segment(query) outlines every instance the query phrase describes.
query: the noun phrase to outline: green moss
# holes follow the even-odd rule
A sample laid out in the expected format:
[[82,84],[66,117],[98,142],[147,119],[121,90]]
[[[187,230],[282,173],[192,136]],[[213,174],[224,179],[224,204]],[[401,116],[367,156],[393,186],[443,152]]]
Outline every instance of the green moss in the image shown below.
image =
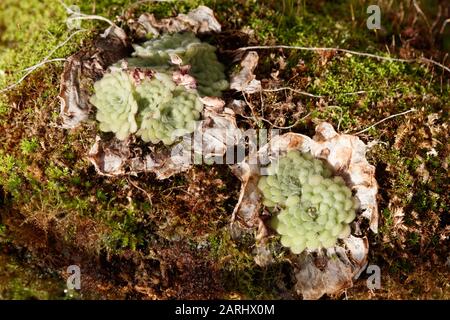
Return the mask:
[[2,265],[2,269],[0,273],[0,300],[27,300],[36,299],[43,300],[64,298],[63,290],[65,283],[56,276],[48,274],[43,274],[34,269],[30,269],[26,267],[18,261],[2,254],[0,254],[0,264]]
[[[191,182],[183,175],[176,176],[169,182],[156,181],[147,176],[134,177],[139,185],[148,190],[156,204],[152,206],[144,194],[131,186],[127,178],[114,179],[99,177],[85,158],[86,151],[93,142],[96,128],[86,123],[80,130],[64,131],[53,127],[59,115],[57,101],[59,75],[62,70],[62,62],[47,65],[36,71],[15,89],[0,95],[0,128],[9,138],[0,140],[0,205],[20,215],[14,218],[31,220],[39,228],[49,228],[64,244],[82,243],[89,247],[86,256],[104,249],[111,257],[120,259],[124,253],[134,250],[140,255],[146,255],[156,241],[172,247],[173,243],[167,239],[163,223],[173,225],[175,236],[182,234],[183,240],[196,247],[204,243],[190,231],[179,232],[182,227],[203,224],[212,225],[208,234],[208,249],[217,269],[224,275],[224,286],[228,293],[247,298],[280,298],[278,284],[288,282],[292,268],[283,258],[282,250],[273,245],[275,262],[271,267],[261,268],[254,263],[254,234],[248,234],[237,240],[231,238],[228,231],[219,227],[227,223],[236,197],[216,209],[222,216],[207,216],[211,209],[181,218],[172,212],[181,192]],[[261,50],[257,79],[270,78],[270,73],[279,69],[274,63],[279,55],[287,61],[287,68],[278,75],[282,82],[276,84],[327,96],[321,100],[294,95],[292,102],[313,113],[293,130],[302,133],[313,133],[312,118],[331,122],[342,131],[356,132],[387,116],[414,107],[423,111],[419,117],[401,117],[387,121],[366,132],[361,138],[366,142],[376,139],[383,144],[369,150],[368,156],[377,169],[377,179],[380,185],[379,205],[382,215],[380,233],[370,251],[374,260],[392,266],[385,278],[400,275],[402,279],[414,272],[414,264],[421,264],[415,253],[420,245],[427,248],[423,260],[432,255],[442,256],[440,234],[449,210],[447,190],[447,173],[444,167],[446,135],[430,136],[426,117],[445,108],[449,100],[449,85],[437,70],[422,65],[384,62],[340,53],[326,57],[316,53],[297,50]],[[211,1],[150,2],[135,6],[135,15],[144,12],[154,12],[160,18],[187,11],[201,3],[211,5],[226,31],[251,26],[260,44],[277,44],[340,47],[386,55],[386,43],[404,29],[383,20],[386,36],[365,29],[365,1],[327,1],[320,5],[315,1],[245,1],[239,2]],[[3,0],[0,6],[0,89],[13,82],[25,74],[20,71],[40,61],[70,34],[65,22],[67,15],[57,0],[27,1]],[[54,286],[40,280],[42,272],[36,273],[34,268],[23,268],[16,263],[5,262],[0,259],[0,265],[4,266],[0,273],[0,298],[11,297],[19,299],[61,297],[61,292],[49,293]],[[129,9],[135,0],[76,0],[69,3],[81,6],[82,12],[102,15],[112,20]],[[73,53],[107,25],[99,21],[83,21],[82,26],[90,31],[77,35],[51,57],[65,57]],[[404,222],[412,232],[401,235],[401,228],[394,229],[394,212],[388,209],[391,199],[400,199],[398,204],[405,213]],[[409,123],[412,128],[399,147],[394,147],[400,125]],[[86,227],[78,221],[94,221],[96,233],[92,242],[86,245]],[[423,182],[416,172],[423,164],[431,177]],[[423,142],[437,142],[434,146],[437,155],[428,155]],[[4,225],[0,225],[0,237],[3,244],[10,236]],[[221,38],[209,37],[226,47],[228,32]],[[436,125],[439,130],[448,119],[441,113]],[[306,68],[303,72],[292,71],[302,60]],[[287,95],[282,91],[275,102],[286,102]],[[295,121],[290,115],[284,115],[288,126]],[[365,94],[351,95],[345,93],[364,90]],[[121,269],[110,272],[112,276],[126,271]],[[422,289],[418,290],[407,297],[414,298]],[[352,21],[350,3],[356,17]]]
[[33,138],[29,140],[27,139],[23,139],[20,144],[20,146],[21,150],[24,155],[28,155],[34,152],[38,149],[39,145],[38,139],[35,137],[33,137]]
[[393,225],[393,214],[388,208],[384,208],[382,211],[382,216],[384,220],[381,226],[380,231],[381,234],[386,234],[390,232],[390,229]]
[[6,226],[0,223],[0,239],[5,235],[6,231]]
[[210,253],[212,258],[220,263],[220,268],[223,275],[225,288],[231,292],[239,295],[244,299],[273,299],[277,297],[277,290],[280,279],[284,277],[283,272],[285,266],[283,262],[278,262],[267,267],[260,267],[255,263],[253,254],[251,249],[254,242],[253,234],[244,234],[237,240],[232,240],[227,229],[223,229],[208,238],[208,242]]
[[149,242],[151,236],[150,229],[145,230],[145,224],[143,212],[133,207],[128,209],[117,207],[101,213],[100,214],[110,229],[103,237],[104,246],[106,250],[115,253],[128,249],[135,250],[139,247],[142,247],[148,240]]

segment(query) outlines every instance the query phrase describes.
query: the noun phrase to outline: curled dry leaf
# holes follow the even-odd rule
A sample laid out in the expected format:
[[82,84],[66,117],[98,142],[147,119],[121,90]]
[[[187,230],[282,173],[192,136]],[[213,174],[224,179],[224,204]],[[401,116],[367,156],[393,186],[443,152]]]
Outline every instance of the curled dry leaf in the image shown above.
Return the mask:
[[209,8],[205,6],[199,6],[198,8],[191,11],[187,14],[179,14],[176,17],[157,20],[153,14],[145,13],[140,16],[137,22],[131,22],[131,29],[135,32],[137,36],[143,38],[149,33],[156,35],[166,32],[173,33],[173,32],[190,31],[197,33],[221,32],[221,26],[215,17],[213,11]]
[[96,171],[104,175],[108,176],[112,176],[124,174],[125,172],[124,168],[126,160],[130,154],[128,143],[115,139],[108,141],[104,141],[98,136],[96,136],[96,140],[94,144],[91,148],[88,154],[88,158],[94,165]]
[[98,136],[96,142],[89,153],[89,159],[94,165],[99,174],[109,176],[115,176],[125,174],[135,174],[143,172],[150,172],[155,173],[158,179],[165,179],[170,177],[175,174],[185,171],[192,167],[195,161],[195,155],[202,155],[205,160],[215,157],[222,158],[227,150],[227,146],[233,145],[238,143],[241,137],[241,131],[238,129],[234,115],[232,111],[226,108],[221,110],[211,107],[205,107],[202,118],[193,134],[183,137],[182,141],[170,148],[165,147],[153,146],[143,151],[141,155],[135,157],[136,151],[130,143],[117,141],[117,139],[113,139],[109,141],[102,141]]
[[[362,238],[358,238],[351,235],[346,239],[344,239],[344,246],[337,246],[326,251],[325,256],[321,256],[317,258],[310,254],[301,254],[295,262],[295,277],[297,281],[295,287],[297,293],[302,295],[304,299],[310,300],[313,299],[318,299],[325,294],[334,295],[339,293],[353,285],[353,279],[359,276],[367,265],[368,241],[366,237]],[[318,258],[323,266],[318,265]]]
[[256,51],[249,51],[242,61],[240,70],[232,75],[230,83],[230,88],[235,90],[240,91],[247,93],[253,93],[261,91],[261,81],[257,80],[255,75],[254,71],[258,64],[259,57]]
[[90,111],[89,94],[89,88],[93,82],[102,77],[109,65],[129,55],[131,51],[127,36],[122,29],[115,27],[109,27],[104,34],[96,39],[93,46],[87,49],[83,49],[68,58],[64,66],[64,70],[61,76],[59,97],[60,99],[60,112],[63,128],[74,128],[87,119]]
[[193,148],[195,153],[203,156],[206,161],[215,158],[215,162],[220,164],[223,159],[222,158],[227,152],[228,148],[233,147],[238,144],[241,138],[241,131],[237,126],[234,112],[230,109],[224,107],[222,111],[217,110],[217,107],[206,107],[203,112],[203,120],[197,131],[194,134]]
[[[326,160],[334,169],[336,173],[344,178],[348,186],[354,191],[355,197],[360,203],[360,212],[354,223],[354,233],[344,240],[339,245],[327,250],[322,268],[317,267],[315,259],[311,252],[303,252],[295,263],[296,285],[297,292],[307,299],[316,299],[325,294],[335,294],[352,285],[352,281],[364,269],[367,262],[368,242],[366,237],[355,237],[356,233],[363,233],[369,230],[361,230],[360,217],[368,218],[370,228],[373,232],[377,232],[378,222],[378,209],[376,201],[378,187],[375,177],[375,169],[365,158],[366,146],[358,137],[345,134],[338,134],[330,124],[323,122],[316,127],[316,135],[312,138],[301,134],[291,133],[273,137],[269,143],[260,148],[257,153],[246,158],[243,162],[233,166],[233,172],[239,177],[242,182],[240,197],[233,214],[233,223],[237,223],[244,227],[258,229],[257,241],[264,243],[267,238],[267,230],[260,227],[261,215],[261,195],[257,187],[258,180],[264,169],[259,163],[267,164],[274,159],[290,150],[298,150],[302,152],[310,152],[313,156]],[[257,256],[256,261],[268,260]]]

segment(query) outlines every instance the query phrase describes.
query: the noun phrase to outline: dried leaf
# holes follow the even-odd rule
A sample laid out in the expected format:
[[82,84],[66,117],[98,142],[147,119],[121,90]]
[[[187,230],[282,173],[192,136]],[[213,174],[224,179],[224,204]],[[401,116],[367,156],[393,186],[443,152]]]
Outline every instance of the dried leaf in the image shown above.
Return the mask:
[[[338,134],[330,124],[323,122],[316,127],[316,133],[313,139],[301,134],[291,133],[273,137],[269,143],[260,148],[256,155],[249,156],[242,162],[232,167],[233,172],[239,177],[242,182],[240,197],[233,213],[233,223],[238,223],[244,227],[258,229],[258,242],[264,242],[267,235],[267,231],[259,227],[261,203],[261,195],[257,187],[257,183],[261,174],[265,170],[254,160],[259,159],[259,163],[266,163],[293,149],[303,152],[310,152],[314,157],[325,159],[356,193],[355,197],[360,201],[360,216],[366,218],[370,221],[370,229],[377,233],[378,221],[378,209],[376,201],[378,187],[375,177],[375,168],[367,162],[365,156],[366,146],[358,137],[345,134]],[[298,257],[298,264],[295,268],[297,282],[296,289],[306,299],[318,299],[324,294],[336,294],[352,285],[352,279],[358,276],[365,267],[368,253],[368,242],[366,237],[358,237],[351,235],[333,248],[326,250],[327,254],[324,258],[324,265],[321,269],[315,265],[314,256],[308,250]],[[359,222],[355,221],[354,234],[362,232],[363,234],[369,230],[360,230]],[[268,262],[257,256],[257,262]],[[258,252],[265,252],[260,248]]]
[[344,242],[345,246],[339,246],[327,250],[326,254],[323,258],[325,265],[320,268],[316,266],[315,259],[311,254],[303,254],[298,257],[295,274],[297,282],[295,286],[297,293],[302,295],[305,300],[318,299],[325,294],[334,295],[339,293],[353,285],[353,279],[357,278],[367,265],[368,243],[367,238],[358,238],[350,235]]
[[122,29],[115,27],[110,27],[105,31],[104,35],[97,38],[92,48],[84,49],[69,57],[65,63],[63,72],[61,76],[59,97],[60,99],[60,112],[63,128],[75,128],[83,121],[87,119],[90,111],[89,94],[89,84],[102,77],[109,65],[125,57],[129,54],[129,45],[127,36]]
[[111,176],[120,175],[125,173],[125,168],[126,160],[129,156],[129,147],[127,142],[123,142],[116,139],[113,139],[109,141],[102,141],[100,137],[96,135],[96,140],[94,144],[91,148],[88,154],[88,159],[93,163],[95,168],[98,173],[102,175]]
[[131,23],[131,28],[138,36],[143,38],[149,33],[153,34],[156,36],[167,32],[172,33],[186,31],[191,31],[195,33],[200,33],[221,32],[221,25],[214,16],[213,12],[209,7],[203,6],[199,6],[198,8],[191,11],[187,14],[179,14],[175,17],[158,20],[153,14],[145,13],[141,15],[136,23]]
[[259,58],[257,52],[253,51],[249,51],[242,61],[241,64],[241,70],[235,73],[231,77],[230,88],[235,90],[244,92],[249,93],[253,93],[261,91],[261,81],[257,80],[254,72],[255,68],[257,67]]

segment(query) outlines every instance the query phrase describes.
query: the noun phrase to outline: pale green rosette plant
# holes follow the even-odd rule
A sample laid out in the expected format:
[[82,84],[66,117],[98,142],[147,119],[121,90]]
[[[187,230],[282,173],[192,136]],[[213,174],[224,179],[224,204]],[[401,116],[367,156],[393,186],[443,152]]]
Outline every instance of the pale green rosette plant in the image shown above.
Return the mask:
[[351,191],[346,185],[343,179],[339,176],[331,177],[331,172],[322,161],[315,159],[309,154],[303,154],[298,151],[289,151],[286,156],[280,158],[278,163],[273,163],[268,167],[269,176],[261,177],[258,186],[264,196],[264,204],[270,207],[280,206],[281,211],[273,220],[273,227],[281,236],[281,243],[285,246],[290,248],[293,253],[298,254],[302,252],[307,248],[311,250],[322,248],[328,248],[334,246],[339,238],[346,238],[350,233],[350,224],[356,217],[357,204],[352,195]]
[[[135,51],[132,56],[137,57],[132,60],[135,64],[139,64],[142,66],[152,67],[171,66],[171,59],[170,55],[173,54],[180,56],[184,54],[189,46],[196,43],[200,43],[200,41],[193,33],[187,32],[183,33],[165,34],[158,38],[147,41],[140,45],[133,45]],[[139,57],[140,62],[137,61]]]
[[224,90],[228,89],[229,85],[224,72],[225,69],[223,65],[219,62],[215,53],[216,49],[215,47],[206,43],[190,45],[184,55],[182,55],[183,63],[191,65],[190,74],[197,80],[197,89],[202,96],[221,96]]
[[114,132],[119,140],[123,140],[138,130],[138,125],[136,119],[136,115],[138,111],[138,105],[136,99],[133,81],[131,77],[125,72],[119,71],[115,72],[107,73],[101,80],[97,81],[94,85],[95,94],[90,98],[90,102],[97,108],[96,118],[100,123],[99,127],[102,132]]
[[[150,40],[140,45],[134,45],[135,51],[132,58],[127,59],[127,65],[121,61],[111,67],[112,71],[94,85],[95,94],[91,99],[92,104],[97,108],[97,118],[100,123],[100,130],[116,133],[117,138],[123,140],[134,132],[146,142],[158,143],[162,142],[167,145],[173,144],[178,137],[194,131],[196,122],[200,117],[203,106],[199,96],[219,96],[229,86],[225,78],[224,67],[217,59],[214,47],[197,39],[193,33],[176,33],[166,34],[158,38]],[[179,80],[176,75],[183,75],[187,71],[195,79],[196,89],[188,89],[174,82]],[[182,67],[190,64],[190,68]]]
[[215,52],[216,48],[213,46],[202,42],[192,33],[184,33],[166,34],[158,38],[147,41],[140,45],[134,45],[135,51],[132,58],[127,59],[130,67],[151,68],[161,71],[165,70],[176,69],[171,56],[175,55],[181,59],[180,65],[191,65],[189,72],[197,81],[197,90],[201,96],[221,96],[223,90],[228,89],[229,85],[224,72],[225,68],[218,60]]
[[177,86],[167,75],[160,74],[150,81],[144,81],[136,90],[141,98],[139,99],[142,110],[139,115],[141,125],[137,135],[141,137],[143,141],[147,142],[158,143],[162,141],[165,145],[170,145],[174,143],[177,138],[185,134],[192,133],[195,129],[196,120],[200,119],[200,114],[203,108],[203,104],[200,100],[195,90],[188,90],[181,86]]

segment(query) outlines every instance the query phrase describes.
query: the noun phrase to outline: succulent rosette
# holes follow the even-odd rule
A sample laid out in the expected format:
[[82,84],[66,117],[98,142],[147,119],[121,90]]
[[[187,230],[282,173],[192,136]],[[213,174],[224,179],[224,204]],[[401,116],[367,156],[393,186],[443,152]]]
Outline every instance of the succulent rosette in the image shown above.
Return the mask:
[[174,143],[177,138],[185,134],[194,132],[195,127],[195,123],[200,117],[203,105],[198,96],[196,90],[188,90],[182,86],[177,86],[169,76],[165,74],[157,73],[153,79],[144,81],[136,88],[139,98],[139,103],[140,109],[139,116],[140,128],[137,133],[145,142],[151,142],[155,144],[162,141],[166,145],[170,145]]
[[339,239],[346,238],[350,233],[350,224],[356,217],[357,203],[353,197],[351,191],[340,176],[332,176],[332,172],[321,160],[313,158],[310,154],[292,150],[268,167],[269,175],[260,178],[258,186],[262,193],[264,198],[263,202],[266,206],[273,207],[277,206],[281,207],[280,213],[273,219],[272,224],[274,228],[281,236],[281,243],[285,246],[290,248],[293,253],[298,254],[307,248],[311,250],[333,247]]
[[152,39],[140,45],[134,45],[135,52],[133,53],[133,57],[127,60],[130,66],[139,67],[152,68],[158,70],[167,70],[174,67],[173,56],[179,58],[179,65],[190,65],[189,74],[195,78],[197,83],[197,90],[201,96],[221,96],[223,90],[228,89],[229,85],[224,72],[225,68],[218,60],[215,52],[216,48],[213,46],[202,42],[192,33],[183,33],[167,34],[163,35],[159,38]]
[[223,90],[228,89],[229,85],[224,72],[225,69],[223,65],[219,62],[215,53],[216,49],[215,47],[206,43],[201,43],[188,46],[186,53],[183,56],[183,63],[191,65],[190,73],[197,81],[197,88],[201,96],[221,96]]
[[136,98],[133,81],[131,77],[125,72],[119,71],[105,74],[103,78],[94,84],[95,94],[90,98],[90,102],[97,108],[96,118],[100,123],[99,127],[102,132],[114,132],[119,140],[123,140],[138,130],[138,125],[136,119],[136,115],[138,111],[138,105]]

